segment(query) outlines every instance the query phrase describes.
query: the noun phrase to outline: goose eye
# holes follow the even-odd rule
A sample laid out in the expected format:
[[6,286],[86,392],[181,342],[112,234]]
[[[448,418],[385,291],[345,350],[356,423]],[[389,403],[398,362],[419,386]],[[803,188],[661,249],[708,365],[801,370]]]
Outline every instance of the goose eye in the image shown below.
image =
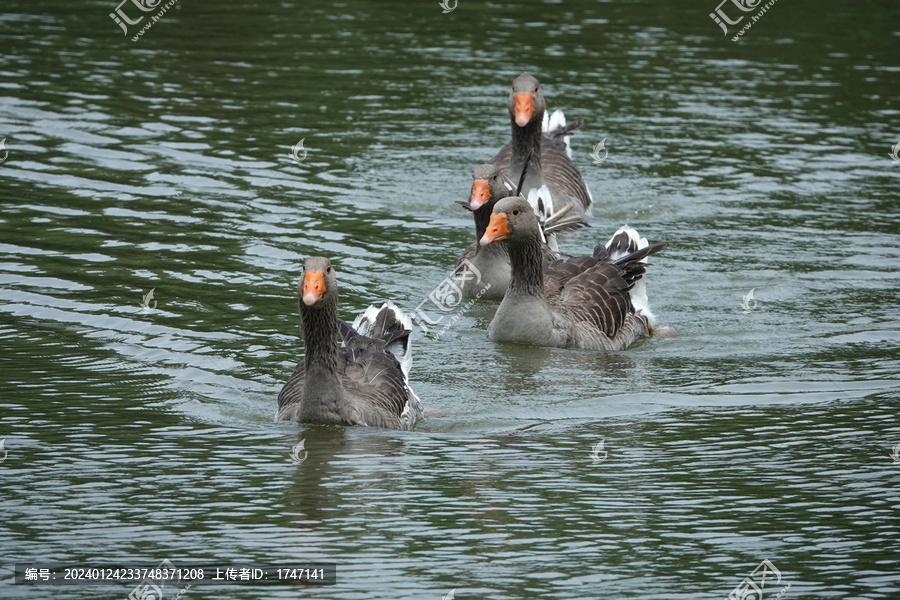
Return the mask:
[[536,86],[534,90],[535,93],[538,92],[539,86]]
[[331,273],[332,269],[332,267],[331,266],[327,266],[326,269],[326,273]]
[[511,214],[514,216],[518,216],[520,211],[518,209],[514,209]]

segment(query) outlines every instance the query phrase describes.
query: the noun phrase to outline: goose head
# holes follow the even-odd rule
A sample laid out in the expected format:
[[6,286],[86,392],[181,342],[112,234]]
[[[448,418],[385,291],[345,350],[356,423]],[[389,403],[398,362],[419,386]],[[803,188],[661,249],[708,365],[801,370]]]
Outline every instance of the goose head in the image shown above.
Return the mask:
[[475,168],[473,176],[473,183],[471,197],[469,203],[469,208],[474,211],[489,203],[492,200],[496,201],[501,198],[508,196],[512,192],[505,187],[504,179],[501,175],[500,170],[497,166],[485,163]]
[[533,238],[539,240],[541,235],[539,222],[530,204],[521,195],[500,200],[494,207],[489,224],[485,233],[479,242],[481,246],[500,241],[505,241],[509,244],[518,244]]
[[309,257],[304,263],[303,277],[299,292],[302,303],[311,308],[319,308],[328,303],[336,303],[338,290],[335,271],[328,259],[323,257]]
[[508,107],[511,118],[516,125],[521,128],[536,120],[540,125],[546,108],[542,90],[538,80],[524,71],[513,82],[511,91],[508,100]]

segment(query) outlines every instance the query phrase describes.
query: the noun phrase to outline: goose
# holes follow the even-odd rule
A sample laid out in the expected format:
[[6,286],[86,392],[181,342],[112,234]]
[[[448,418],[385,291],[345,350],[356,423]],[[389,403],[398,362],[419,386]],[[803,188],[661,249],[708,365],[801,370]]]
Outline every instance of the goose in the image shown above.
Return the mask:
[[581,120],[566,124],[564,114],[558,110],[548,120],[542,89],[538,80],[525,71],[514,80],[508,99],[512,138],[489,162],[498,165],[511,180],[518,181],[529,159],[529,152],[534,149],[522,189],[525,193],[546,184],[553,201],[562,206],[573,201],[577,209],[585,214],[591,214],[592,197],[578,169],[572,161],[568,134],[583,124]]
[[[475,168],[473,175],[473,185],[469,202],[457,201],[465,208],[473,213],[475,223],[476,241],[469,246],[458,259],[454,268],[454,275],[457,285],[465,298],[475,298],[500,299],[505,294],[510,278],[510,265],[507,247],[502,244],[482,246],[478,243],[488,227],[494,205],[500,200],[514,194],[512,183],[501,172],[497,165],[486,163]],[[584,220],[577,216],[565,217],[573,205],[551,214],[552,206],[543,202],[541,194],[547,194],[545,187],[540,190],[532,190],[529,194],[528,203],[538,217],[541,228],[541,250],[544,263],[548,264],[559,256],[556,234],[589,226]],[[475,269],[476,277],[471,276],[466,272]]]
[[[363,425],[392,429],[411,430],[424,414],[423,406],[409,384],[408,375],[411,364],[411,349],[409,339],[412,327],[411,319],[390,301],[378,308],[371,305],[350,325],[337,317],[338,288],[335,270],[327,258],[312,257],[306,259],[299,289],[302,334],[306,347],[305,355],[279,393],[276,420],[293,420],[298,422],[349,425]],[[339,332],[345,342],[340,349],[335,342]]]
[[644,288],[636,289],[648,266],[645,259],[666,247],[670,242],[648,244],[631,228],[621,228],[606,245],[597,245],[592,256],[581,256],[558,259],[543,267],[538,221],[527,202],[516,196],[496,202],[487,230],[479,242],[483,246],[501,242],[507,245],[511,266],[511,280],[507,291],[487,331],[487,339],[498,342],[517,342],[544,346],[601,350],[623,350],[637,339],[649,336],[653,323]]
[[[476,241],[467,247],[457,261],[454,268],[454,277],[463,297],[468,298],[478,297],[492,299],[501,299],[508,285],[510,277],[508,251],[505,245],[499,244],[485,247],[479,246],[478,241],[487,229],[493,207],[498,200],[506,197],[513,193],[513,186],[501,173],[496,165],[484,164],[475,168],[473,175],[473,185],[469,202],[458,201],[463,207],[472,212],[475,224]],[[465,271],[467,262],[480,274],[480,278],[473,278],[466,275]]]

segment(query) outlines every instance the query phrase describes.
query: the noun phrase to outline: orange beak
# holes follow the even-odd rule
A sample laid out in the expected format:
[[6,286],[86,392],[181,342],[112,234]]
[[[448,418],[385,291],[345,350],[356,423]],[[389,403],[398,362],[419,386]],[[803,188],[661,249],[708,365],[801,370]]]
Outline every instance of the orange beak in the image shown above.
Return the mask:
[[321,300],[326,290],[324,279],[324,275],[322,271],[307,271],[304,278],[302,293],[302,300],[305,305],[310,306]]
[[507,227],[507,218],[505,214],[492,214],[487,230],[479,242],[482,247],[494,242],[506,239],[509,234]]
[[514,112],[516,124],[520,127],[524,127],[531,119],[534,113],[534,108],[533,97],[531,93],[515,93],[515,105]]
[[482,206],[485,202],[491,198],[491,194],[489,188],[489,184],[487,180],[475,180],[473,185],[471,198],[470,201],[470,207],[472,210],[476,210]]

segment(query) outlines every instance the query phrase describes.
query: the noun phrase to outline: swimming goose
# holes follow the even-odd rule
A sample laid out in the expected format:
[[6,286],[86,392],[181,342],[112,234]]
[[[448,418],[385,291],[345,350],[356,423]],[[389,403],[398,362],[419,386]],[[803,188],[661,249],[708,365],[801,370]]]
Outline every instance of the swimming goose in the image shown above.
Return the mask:
[[[502,298],[509,284],[510,272],[508,250],[504,244],[481,246],[478,242],[486,231],[494,205],[501,199],[513,194],[513,184],[500,173],[499,167],[491,164],[483,164],[475,168],[473,186],[469,202],[458,201],[465,209],[472,211],[475,223],[476,241],[469,246],[457,260],[454,270],[456,282],[462,293],[462,297],[495,299]],[[572,206],[552,214],[552,205],[542,203],[541,190],[532,190],[527,201],[538,216],[541,232],[541,249],[543,262],[547,264],[559,257],[555,234],[590,226],[579,217],[563,217]],[[473,277],[464,272],[474,268],[481,277]]]
[[[335,272],[329,260],[320,256],[306,259],[300,290],[299,310],[302,322],[302,333],[306,348],[304,360],[299,363],[279,394],[276,420],[349,425],[364,425],[394,429],[411,430],[424,413],[421,402],[409,386],[408,374],[411,363],[410,335],[412,327],[411,320],[389,301],[380,308],[371,306],[350,325],[337,317],[338,288]],[[345,344],[339,348],[335,340],[339,332]]]
[[[494,165],[485,164],[476,167],[473,176],[474,180],[469,202],[457,202],[472,212],[475,223],[476,241],[467,247],[456,263],[454,270],[456,281],[464,297],[469,298],[479,297],[493,299],[502,298],[510,279],[508,252],[505,245],[499,244],[485,247],[479,246],[478,241],[487,229],[493,207],[499,199],[507,197],[513,193],[513,186]],[[481,277],[480,281],[476,278],[466,276],[463,272],[467,262],[475,268]]]
[[[548,120],[546,116],[546,106],[540,82],[525,71],[514,80],[508,100],[512,138],[489,162],[498,166],[513,181],[518,181],[527,162],[530,162],[522,190],[526,196],[529,190],[538,189],[544,184],[548,185],[550,196],[559,206],[574,202],[577,209],[586,214],[591,212],[592,197],[578,169],[572,161],[568,138],[569,133],[582,125],[584,121],[577,121],[566,125],[564,115],[559,110]],[[534,155],[529,161],[528,156],[533,147]],[[549,131],[541,133],[543,123]]]
[[633,230],[620,230],[609,242],[611,249],[599,244],[592,255],[555,260],[544,269],[537,219],[527,203],[520,197],[502,199],[495,205],[487,230],[479,242],[484,246],[501,242],[507,245],[511,264],[511,280],[507,291],[487,331],[488,340],[519,342],[545,346],[602,350],[623,350],[637,339],[649,336],[650,319],[646,313],[646,294],[641,298],[632,293],[646,271],[645,258],[667,247],[667,241],[634,249],[641,240]]

